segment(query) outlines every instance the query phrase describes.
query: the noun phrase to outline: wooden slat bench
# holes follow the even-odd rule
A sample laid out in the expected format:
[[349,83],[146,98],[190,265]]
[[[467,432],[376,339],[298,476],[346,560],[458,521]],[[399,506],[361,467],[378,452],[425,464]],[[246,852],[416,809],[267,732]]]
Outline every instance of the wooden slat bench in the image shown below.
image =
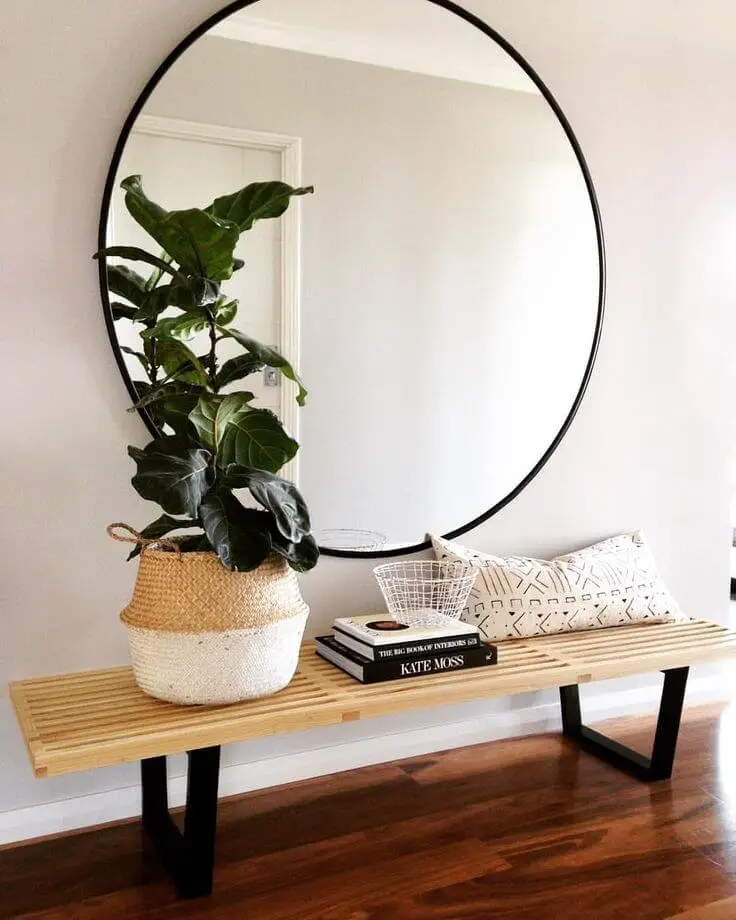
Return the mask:
[[[207,895],[212,887],[220,748],[223,744],[392,713],[560,687],[563,733],[588,751],[648,782],[671,777],[689,666],[736,655],[736,633],[704,620],[684,623],[619,628],[500,643],[498,664],[487,668],[363,686],[318,657],[311,642],[304,645],[298,671],[289,687],[272,697],[223,707],[182,707],[149,698],[135,684],[131,669],[126,667],[18,681],[9,687],[36,777],[44,777],[138,760],[142,763],[142,821],[183,897]],[[647,758],[582,725],[579,684],[658,670],[664,671],[665,680],[652,755]],[[190,755],[184,830],[181,834],[168,814],[166,756],[184,752]]]

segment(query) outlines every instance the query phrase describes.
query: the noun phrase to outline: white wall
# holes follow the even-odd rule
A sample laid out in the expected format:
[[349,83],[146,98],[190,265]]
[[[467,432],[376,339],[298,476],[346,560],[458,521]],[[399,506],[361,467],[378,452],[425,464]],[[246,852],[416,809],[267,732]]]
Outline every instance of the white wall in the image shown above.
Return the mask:
[[[734,108],[736,8],[727,0],[674,5],[668,0],[596,1],[476,0],[472,7],[515,43],[545,78],[569,116],[588,158],[601,201],[609,254],[608,314],[596,373],[575,424],[546,469],[516,501],[467,539],[483,550],[547,553],[571,548],[619,530],[641,526],[648,532],[668,582],[688,612],[721,619],[726,617],[733,389],[734,224],[736,192]],[[141,520],[148,512],[132,493],[125,444],[144,438],[140,421],[125,412],[127,398],[106,342],[90,252],[94,248],[98,206],[107,165],[120,125],[139,89],[170,47],[218,3],[209,0],[39,1],[0,7],[0,112],[3,176],[0,237],[3,307],[3,510],[1,686],[7,679],[124,662],[128,653],[116,615],[128,596],[134,574],[117,545],[107,542],[103,525],[117,519]],[[306,752],[347,739],[388,733],[377,757],[426,746],[428,738],[470,738],[494,732],[490,706],[467,706],[290,737],[228,751],[229,763],[292,750],[293,773],[345,764],[339,750],[324,752],[316,768]],[[6,695],[0,701],[0,812],[135,783],[133,766],[35,782]],[[376,603],[369,562],[326,559],[303,583],[316,631],[336,613],[355,612]],[[2,815],[7,836],[56,827],[54,810]],[[395,732],[464,718],[468,732],[420,733],[414,747]],[[522,725],[527,699],[500,703],[507,729]],[[79,800],[59,807],[67,823],[95,814],[94,806]],[[134,796],[122,793],[104,800],[112,813],[134,808]],[[256,766],[246,775],[254,784],[285,775]]]

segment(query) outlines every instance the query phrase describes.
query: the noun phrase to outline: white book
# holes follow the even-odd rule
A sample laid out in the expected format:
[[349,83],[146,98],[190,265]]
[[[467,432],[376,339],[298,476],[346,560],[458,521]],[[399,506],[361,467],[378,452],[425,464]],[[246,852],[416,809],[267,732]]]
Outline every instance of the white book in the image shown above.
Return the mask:
[[446,624],[427,626],[408,626],[399,623],[387,615],[372,614],[370,615],[337,618],[333,624],[333,634],[340,643],[372,660],[386,659],[403,655],[448,651],[480,645],[480,633],[478,627],[448,616]]

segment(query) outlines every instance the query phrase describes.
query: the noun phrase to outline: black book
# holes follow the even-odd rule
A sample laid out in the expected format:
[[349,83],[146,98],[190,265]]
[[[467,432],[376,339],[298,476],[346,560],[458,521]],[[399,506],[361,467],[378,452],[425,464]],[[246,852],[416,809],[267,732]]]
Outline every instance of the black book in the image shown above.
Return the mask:
[[316,637],[315,642],[318,654],[325,659],[361,682],[366,684],[400,679],[437,673],[449,672],[495,664],[497,660],[497,648],[492,645],[481,645],[476,647],[385,661],[373,661],[355,652],[343,645],[332,636]]
[[379,645],[374,645],[364,642],[345,631],[336,623],[333,627],[334,638],[342,645],[354,652],[373,661],[381,661],[439,653],[453,653],[458,650],[481,647],[480,634],[457,635]]

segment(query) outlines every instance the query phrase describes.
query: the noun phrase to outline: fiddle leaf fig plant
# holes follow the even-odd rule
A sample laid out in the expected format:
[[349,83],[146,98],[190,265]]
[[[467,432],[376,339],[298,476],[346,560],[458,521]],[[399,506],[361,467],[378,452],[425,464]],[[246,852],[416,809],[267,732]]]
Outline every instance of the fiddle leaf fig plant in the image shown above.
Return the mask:
[[[134,381],[139,398],[130,411],[145,408],[161,433],[143,448],[127,448],[137,468],[131,484],[142,497],[159,505],[164,513],[140,532],[144,540],[157,540],[179,531],[178,543],[182,552],[213,550],[229,570],[252,571],[272,553],[280,554],[297,572],[312,569],[319,557],[306,504],[297,487],[277,474],[300,448],[273,412],[254,404],[254,392],[231,387],[268,367],[276,368],[296,386],[297,403],[304,407],[308,392],[287,358],[232,326],[240,304],[222,291],[222,285],[245,265],[233,255],[241,235],[260,220],[277,218],[286,211],[294,197],[313,193],[313,187],[294,188],[282,182],[257,182],[215,200],[208,207],[169,211],[146,196],[141,176],[130,176],[121,183],[128,212],[157,245],[156,254],[134,246],[112,246],[95,253],[97,259],[117,258],[133,265],[105,262],[114,322],[132,324],[141,345],[120,347],[139,363],[145,378]],[[218,349],[222,342],[241,347],[243,354],[222,361]],[[207,343],[204,353],[194,344],[198,336]],[[246,505],[236,493],[245,490],[250,495]]]

